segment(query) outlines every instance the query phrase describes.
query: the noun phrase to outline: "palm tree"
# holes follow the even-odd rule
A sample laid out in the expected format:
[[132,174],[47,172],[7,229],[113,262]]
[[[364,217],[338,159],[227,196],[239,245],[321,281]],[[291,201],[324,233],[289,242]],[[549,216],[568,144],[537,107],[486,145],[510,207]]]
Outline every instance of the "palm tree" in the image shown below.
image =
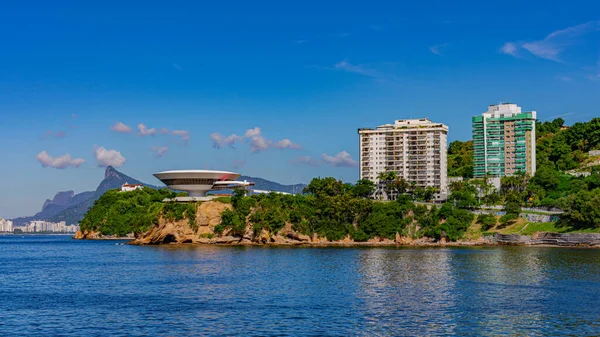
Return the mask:
[[436,187],[432,186],[428,186],[425,190],[424,196],[426,202],[431,202],[433,199],[435,195],[435,194],[439,192],[439,189]]
[[386,194],[388,200],[392,200],[392,193],[394,190],[394,183],[397,178],[397,173],[393,171],[385,171],[379,173],[378,176],[379,183],[383,184],[384,186],[383,187]]

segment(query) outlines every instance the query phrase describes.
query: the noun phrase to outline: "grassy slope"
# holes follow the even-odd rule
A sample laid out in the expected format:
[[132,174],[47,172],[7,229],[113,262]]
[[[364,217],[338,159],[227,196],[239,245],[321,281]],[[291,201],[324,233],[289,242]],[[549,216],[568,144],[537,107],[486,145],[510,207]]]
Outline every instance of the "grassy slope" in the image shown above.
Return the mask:
[[492,235],[496,233],[505,234],[509,234],[532,235],[537,232],[566,233],[600,233],[600,228],[576,230],[570,227],[560,227],[554,222],[550,222],[540,223],[530,222],[520,217],[516,222],[511,225],[504,227],[498,225],[485,232],[481,232],[481,226],[475,223],[466,231],[464,238],[466,240],[473,240],[478,238],[482,235]]

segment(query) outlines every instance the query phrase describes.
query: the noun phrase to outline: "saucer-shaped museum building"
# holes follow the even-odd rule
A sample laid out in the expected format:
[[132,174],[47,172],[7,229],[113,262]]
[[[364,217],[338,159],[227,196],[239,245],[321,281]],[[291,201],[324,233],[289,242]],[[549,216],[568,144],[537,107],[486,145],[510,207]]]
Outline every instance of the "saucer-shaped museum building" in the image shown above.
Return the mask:
[[199,200],[208,198],[205,194],[210,191],[219,190],[244,188],[255,185],[254,183],[245,181],[235,181],[241,174],[225,171],[203,170],[174,170],[155,173],[154,176],[166,185],[170,189],[178,191],[186,191],[189,195],[189,199]]

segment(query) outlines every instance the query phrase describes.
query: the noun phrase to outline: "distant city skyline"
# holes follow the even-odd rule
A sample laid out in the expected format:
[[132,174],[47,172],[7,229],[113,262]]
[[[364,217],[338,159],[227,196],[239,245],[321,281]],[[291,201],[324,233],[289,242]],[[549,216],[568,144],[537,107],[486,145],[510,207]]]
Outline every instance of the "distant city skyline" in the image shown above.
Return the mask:
[[351,182],[359,179],[357,128],[384,124],[394,120],[426,117],[449,126],[448,141],[471,139],[471,117],[483,113],[491,103],[514,102],[526,111],[537,110],[540,122],[562,116],[569,125],[598,115],[597,102],[600,80],[600,4],[591,0],[556,4],[537,0],[524,3],[518,1],[428,4],[372,1],[313,3],[294,1],[258,5],[240,1],[227,4],[183,1],[174,5],[138,4],[107,1],[98,4],[35,1],[4,1],[0,6],[0,28],[9,33],[0,37],[4,51],[0,55],[0,152],[3,156],[0,171],[4,183],[0,191],[0,218],[34,215],[57,191],[72,190],[76,192],[94,190],[108,164],[150,185],[158,183],[153,172],[175,169],[215,169],[230,170],[283,183],[306,183],[314,176],[331,176]]

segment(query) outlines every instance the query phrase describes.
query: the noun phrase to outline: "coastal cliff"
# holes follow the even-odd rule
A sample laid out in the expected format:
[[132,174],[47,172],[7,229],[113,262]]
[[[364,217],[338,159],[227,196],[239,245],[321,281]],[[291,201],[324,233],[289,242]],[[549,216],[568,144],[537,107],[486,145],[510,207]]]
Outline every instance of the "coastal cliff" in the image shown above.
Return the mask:
[[242,232],[229,228],[219,232],[218,226],[222,224],[222,213],[233,208],[232,204],[216,201],[210,201],[193,205],[197,208],[193,220],[189,218],[184,218],[177,220],[163,216],[159,217],[158,223],[147,231],[136,235],[132,233],[125,236],[103,235],[97,231],[80,230],[73,237],[74,239],[89,240],[124,239],[132,239],[128,244],[137,245],[184,244],[254,245],[285,245],[326,246],[490,246],[501,245],[524,246],[561,246],[600,247],[600,234],[594,233],[555,233],[539,232],[532,235],[500,234],[453,242],[425,237],[417,239],[396,232],[394,239],[376,237],[363,241],[356,241],[348,235],[340,240],[330,240],[315,233],[308,235],[295,231],[292,223],[287,222],[282,228],[275,232],[263,228],[259,231],[254,231],[254,223],[247,221]]
[[[330,240],[315,233],[311,236],[294,231],[292,223],[286,223],[278,232],[272,232],[266,229],[255,231],[253,222],[246,222],[243,232],[236,232],[232,229],[227,229],[219,234],[216,227],[222,223],[222,213],[226,210],[233,210],[232,204],[215,201],[208,201],[197,205],[194,221],[186,218],[177,221],[169,220],[164,217],[159,217],[159,224],[151,228],[146,232],[138,235],[128,244],[139,245],[180,244],[217,244],[240,245],[340,245],[383,246],[433,244],[433,239],[422,239],[416,240],[397,234],[394,240],[376,237],[363,242],[359,242],[347,236],[340,240]],[[80,239],[97,239],[93,232],[86,236],[74,237]]]
[[215,226],[221,223],[221,215],[224,210],[233,208],[230,204],[213,201],[197,204],[194,220],[192,221],[188,218],[177,220],[168,219],[163,216],[159,216],[159,223],[144,233],[139,235],[130,243],[135,244],[155,244],[178,243],[207,243],[206,239],[211,238],[215,236],[214,230]]
[[[491,245],[499,244],[558,245],[565,243],[589,246],[595,245],[596,239],[584,235],[567,239],[547,237],[543,239],[521,239],[522,235],[531,235],[537,232],[575,232],[563,222],[559,227],[552,223],[537,225],[528,223],[526,219],[498,219],[496,215],[480,214],[476,217],[471,210],[449,203],[431,207],[414,203],[408,195],[401,195],[395,201],[385,202],[371,200],[365,197],[357,186],[351,188],[336,180],[329,178],[313,179],[304,195],[285,195],[276,193],[246,196],[242,191],[236,191],[233,196],[217,198],[209,202],[186,203],[162,202],[174,197],[175,193],[168,190],[153,190],[148,188],[124,193],[114,190],[106,192],[86,214],[80,223],[81,231],[74,237],[81,239],[97,239],[122,237],[135,232],[133,244],[182,244],[186,243],[280,245]],[[515,238],[495,234],[520,234]],[[102,237],[100,233],[115,237]]]

